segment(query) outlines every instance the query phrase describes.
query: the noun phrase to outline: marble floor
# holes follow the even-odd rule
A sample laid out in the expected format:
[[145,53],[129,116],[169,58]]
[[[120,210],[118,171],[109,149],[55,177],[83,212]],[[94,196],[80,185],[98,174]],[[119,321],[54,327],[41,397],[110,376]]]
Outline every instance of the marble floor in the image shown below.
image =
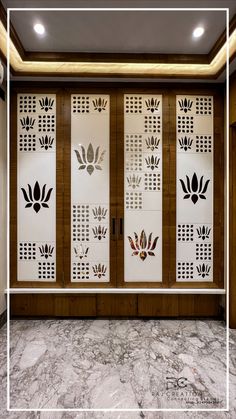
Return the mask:
[[103,320],[15,320],[11,322],[11,359],[10,384],[11,408],[44,409],[62,409],[75,408],[94,409],[107,408],[126,409],[133,408],[142,410],[133,412],[6,412],[6,325],[0,331],[0,418],[39,419],[101,419],[166,419],[205,418],[218,419],[229,418],[236,419],[236,331],[230,331],[230,351],[231,355],[230,372],[230,412],[148,412],[141,409],[174,408],[225,408],[225,370],[226,366],[225,343],[225,329],[223,321],[204,320]]

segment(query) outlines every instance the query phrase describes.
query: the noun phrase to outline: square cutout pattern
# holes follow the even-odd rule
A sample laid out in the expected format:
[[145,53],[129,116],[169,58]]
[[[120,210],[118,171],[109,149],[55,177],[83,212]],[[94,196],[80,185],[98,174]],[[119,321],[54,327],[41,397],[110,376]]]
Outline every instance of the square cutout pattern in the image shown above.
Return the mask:
[[158,115],[150,115],[148,116],[144,116],[144,132],[147,133],[160,133],[161,131],[161,117]]
[[177,274],[178,280],[190,280],[194,279],[194,273],[193,275],[194,269],[194,263],[192,262],[178,262],[177,267]]
[[212,97],[197,97],[196,100],[196,114],[199,115],[212,115],[213,111],[213,102]]
[[89,205],[73,205],[72,216],[72,233],[73,241],[89,241]]
[[144,189],[147,191],[160,191],[161,189],[161,177],[160,173],[145,173],[144,178]]
[[138,96],[126,96],[125,99],[125,112],[128,113],[133,113],[137,114],[137,113],[141,114],[142,112],[142,97]]
[[193,224],[178,224],[177,233],[178,242],[179,241],[186,242],[195,240],[194,239],[194,228]]
[[142,209],[142,192],[126,192],[126,209],[130,209],[134,210]]
[[72,268],[72,277],[74,281],[79,280],[89,280],[89,265],[91,265],[87,262],[83,262],[75,263],[74,261]]
[[55,279],[55,263],[53,262],[38,262],[38,279],[40,280]]
[[142,154],[130,154],[126,156],[126,170],[129,171],[142,171]]
[[211,261],[212,259],[212,244],[210,243],[196,243],[196,260],[202,260],[207,261],[205,260]]
[[142,152],[142,135],[126,135],[126,142],[125,140],[126,146],[126,152]]
[[34,134],[20,134],[19,137],[19,151],[27,152],[36,151],[36,135]]
[[55,116],[50,114],[46,115],[39,115],[38,118],[38,131],[41,132],[54,132],[55,130]]
[[211,153],[212,151],[212,136],[206,136],[201,135],[203,136],[196,136],[196,152],[205,153],[207,152]]
[[72,112],[75,113],[89,113],[90,111],[90,103],[89,96],[73,96],[72,101]]
[[179,133],[193,133],[193,125],[194,120],[193,116],[178,116],[177,124],[178,132]]
[[24,242],[20,242],[19,247],[19,259],[22,260],[35,260],[36,258],[36,243]]
[[35,113],[36,111],[36,96],[30,95],[22,96],[24,95],[20,96],[19,97],[19,104],[18,108],[20,113]]

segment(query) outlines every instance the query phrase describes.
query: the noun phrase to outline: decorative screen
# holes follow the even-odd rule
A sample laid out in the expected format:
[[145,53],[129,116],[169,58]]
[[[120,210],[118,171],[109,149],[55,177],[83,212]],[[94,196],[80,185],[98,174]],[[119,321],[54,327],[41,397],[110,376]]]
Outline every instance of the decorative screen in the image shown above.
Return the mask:
[[213,96],[181,96],[176,98],[177,119],[176,123],[177,127],[177,223],[177,282],[190,281],[213,281],[213,166],[214,145],[213,130]]
[[125,265],[124,269],[126,282],[138,281],[143,282],[162,281],[162,95],[129,94],[124,96],[124,160],[125,164],[124,171],[124,192],[125,198],[124,207],[125,218],[124,222],[125,258]]
[[44,282],[56,280],[56,94],[35,94],[17,94],[17,203],[17,229],[18,251],[18,272],[17,277],[18,281],[40,281]]
[[75,94],[71,96],[71,282],[109,282],[109,276],[109,192],[109,159],[110,155],[109,150],[110,128],[110,100],[108,95],[87,95]]

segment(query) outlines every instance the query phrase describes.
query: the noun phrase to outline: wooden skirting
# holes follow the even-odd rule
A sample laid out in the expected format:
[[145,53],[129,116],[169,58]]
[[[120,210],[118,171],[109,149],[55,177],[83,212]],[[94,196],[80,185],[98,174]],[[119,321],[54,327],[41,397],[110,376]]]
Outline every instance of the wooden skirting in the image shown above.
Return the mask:
[[222,312],[220,304],[221,295],[165,295],[115,294],[117,295],[107,294],[66,295],[48,294],[44,295],[36,294],[22,294],[18,295],[11,295],[10,300],[10,309],[11,317],[64,317],[154,317],[158,318],[173,317],[185,317],[194,318],[201,317],[222,318]]

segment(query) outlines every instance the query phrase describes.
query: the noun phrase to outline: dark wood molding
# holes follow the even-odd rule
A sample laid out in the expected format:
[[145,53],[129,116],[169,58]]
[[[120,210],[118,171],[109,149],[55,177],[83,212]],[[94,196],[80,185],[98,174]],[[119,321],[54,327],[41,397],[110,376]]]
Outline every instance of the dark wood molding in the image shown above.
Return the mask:
[[[148,63],[185,64],[209,64],[226,41],[226,30],[224,30],[211,49],[208,54],[169,54],[147,53],[108,53],[66,52],[54,52],[32,51],[26,51],[12,23],[10,23],[10,30],[11,38],[23,61],[70,62],[91,62],[118,63],[122,62],[129,63],[139,63],[143,62]],[[119,78],[135,77],[146,78],[157,78],[157,75],[141,74],[141,75],[125,73],[127,74],[116,73],[112,74],[102,73],[98,74],[90,73],[77,73],[64,73],[59,75],[65,77],[95,77],[102,78],[106,77]],[[21,72],[15,70],[11,68],[12,76],[25,76],[46,77],[59,76],[56,72],[52,73],[48,72],[43,73]],[[225,69],[225,65],[214,75],[207,75],[181,76],[177,76],[181,78],[212,79],[217,79]],[[5,8],[0,0],[0,19],[6,28],[7,22],[7,16]],[[236,13],[230,21],[229,30],[230,35],[236,27]],[[167,75],[159,76],[158,74],[158,78],[176,78],[176,75]],[[236,56],[234,55],[230,61]]]

